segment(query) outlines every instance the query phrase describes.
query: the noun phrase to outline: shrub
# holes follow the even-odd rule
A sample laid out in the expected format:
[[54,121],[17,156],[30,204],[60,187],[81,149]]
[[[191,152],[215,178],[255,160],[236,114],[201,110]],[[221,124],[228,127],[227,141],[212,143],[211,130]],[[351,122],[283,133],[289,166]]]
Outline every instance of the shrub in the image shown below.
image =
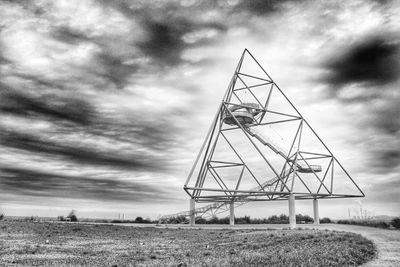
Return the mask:
[[0,220],[3,220],[4,218],[4,214],[0,214]]
[[69,218],[71,222],[77,222],[78,220],[78,219],[75,213],[75,210],[71,210],[71,211],[67,217],[65,218]]
[[391,220],[391,225],[397,229],[400,229],[400,217],[397,217]]
[[29,217],[25,217],[23,220],[27,222],[32,221],[38,220],[38,217],[30,216],[31,217],[27,216]]
[[296,221],[299,223],[312,223],[313,221],[313,220],[310,216],[306,215],[298,214],[296,216]]
[[332,223],[332,220],[330,218],[326,217],[325,217],[321,219],[320,218],[320,223]]
[[143,221],[144,221],[142,217],[136,217],[135,222],[138,223],[143,223]]
[[338,220],[337,224],[345,224],[356,225],[373,227],[382,228],[386,229],[390,227],[390,224],[384,221],[368,220]]
[[384,221],[379,221],[375,223],[368,223],[370,224],[366,226],[371,226],[381,228],[385,228],[385,229],[390,227],[390,223],[388,223]]
[[[286,214],[282,214],[278,216],[274,215],[267,218],[260,219],[254,218],[254,219],[249,216],[239,217],[235,217],[235,224],[289,224],[289,218]],[[215,215],[208,219],[203,218],[199,216],[195,218],[195,224],[229,224],[230,218],[226,217],[219,218]],[[175,216],[166,218],[161,220],[162,223],[173,224],[185,223],[189,223],[189,216],[181,215],[179,216]],[[313,219],[308,215],[296,214],[296,220],[300,223],[312,223]],[[147,223],[152,221],[149,219],[144,220],[142,217],[137,217],[135,221],[137,223]],[[331,222],[329,218],[327,219]]]
[[[139,217],[141,216],[137,217],[136,218],[134,222],[135,223],[151,223],[152,221],[151,222],[150,218],[143,219],[143,217]],[[170,223],[181,223],[182,218],[184,220],[185,220],[185,216],[181,217],[183,216],[177,216],[179,217],[175,217],[171,218],[172,222],[167,222]]]

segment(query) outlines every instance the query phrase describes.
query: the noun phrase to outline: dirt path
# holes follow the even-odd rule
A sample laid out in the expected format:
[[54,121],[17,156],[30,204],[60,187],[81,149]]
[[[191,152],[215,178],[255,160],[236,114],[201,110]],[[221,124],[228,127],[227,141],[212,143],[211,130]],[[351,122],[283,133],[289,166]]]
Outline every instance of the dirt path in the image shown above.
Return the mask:
[[[366,267],[380,267],[385,266],[396,267],[400,266],[400,231],[396,230],[390,230],[368,227],[349,225],[327,224],[317,226],[311,225],[298,225],[298,227],[305,228],[313,228],[334,230],[351,232],[360,234],[369,239],[374,241],[378,250],[378,257],[374,260],[364,265]],[[287,228],[287,225],[236,225],[232,227],[237,229],[277,229]],[[198,225],[195,227],[220,229],[222,228],[233,228],[231,227],[226,225]],[[172,228],[176,227],[189,227],[185,225],[169,225],[167,226]]]
[[364,265],[365,267],[380,266],[400,266],[400,231],[396,230],[390,230],[368,227],[349,225],[323,225],[322,228],[327,229],[334,230],[347,231],[360,234],[369,239],[374,241],[378,249],[378,257],[374,260]]

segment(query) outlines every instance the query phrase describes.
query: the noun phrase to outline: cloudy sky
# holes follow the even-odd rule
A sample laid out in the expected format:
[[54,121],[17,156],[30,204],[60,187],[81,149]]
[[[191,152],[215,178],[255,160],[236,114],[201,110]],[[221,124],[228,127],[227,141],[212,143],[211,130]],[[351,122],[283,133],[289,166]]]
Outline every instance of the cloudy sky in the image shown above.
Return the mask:
[[[400,3],[396,1],[332,1],[222,0],[178,1],[90,0],[25,1],[0,1],[0,209],[8,215],[31,215],[52,216],[63,215],[76,208],[80,217],[114,217],[125,212],[126,217],[147,216],[154,218],[161,214],[179,212],[188,208],[188,198],[182,188],[187,176],[244,48],[248,48],[279,85],[330,148],[366,194],[363,200],[321,200],[321,216],[346,217],[349,209],[355,212],[361,206],[372,214],[399,215],[400,205],[400,25]],[[259,203],[245,205],[237,211],[238,215],[261,217],[287,212],[287,203]],[[311,202],[298,202],[298,212],[311,214]]]

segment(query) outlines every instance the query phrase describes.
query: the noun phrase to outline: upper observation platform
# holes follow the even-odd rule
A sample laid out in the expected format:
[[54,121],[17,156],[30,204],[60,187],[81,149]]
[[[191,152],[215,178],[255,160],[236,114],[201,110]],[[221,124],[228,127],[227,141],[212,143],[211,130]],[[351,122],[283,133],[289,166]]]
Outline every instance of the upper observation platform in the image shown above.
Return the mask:
[[255,123],[254,117],[263,111],[257,103],[244,103],[240,104],[236,104],[228,108],[230,112],[226,111],[223,113],[222,118],[224,123],[231,125],[237,125],[237,121],[238,122],[243,125],[250,125]]

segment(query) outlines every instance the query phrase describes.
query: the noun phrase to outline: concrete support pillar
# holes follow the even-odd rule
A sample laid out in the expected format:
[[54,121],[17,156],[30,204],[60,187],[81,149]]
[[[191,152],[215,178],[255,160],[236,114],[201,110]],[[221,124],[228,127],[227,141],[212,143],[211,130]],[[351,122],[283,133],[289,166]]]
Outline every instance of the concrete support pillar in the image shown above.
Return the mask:
[[296,224],[295,207],[295,196],[292,192],[289,196],[289,225],[290,229],[294,229],[296,228]]
[[195,224],[195,200],[191,198],[190,201],[190,226],[194,226]]
[[315,225],[319,225],[319,212],[318,199],[314,199],[313,202],[313,209],[314,219],[314,223]]
[[234,202],[230,203],[230,225],[234,226],[233,225],[235,224],[234,213],[234,203],[232,203]]

